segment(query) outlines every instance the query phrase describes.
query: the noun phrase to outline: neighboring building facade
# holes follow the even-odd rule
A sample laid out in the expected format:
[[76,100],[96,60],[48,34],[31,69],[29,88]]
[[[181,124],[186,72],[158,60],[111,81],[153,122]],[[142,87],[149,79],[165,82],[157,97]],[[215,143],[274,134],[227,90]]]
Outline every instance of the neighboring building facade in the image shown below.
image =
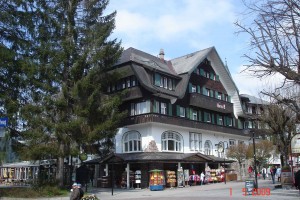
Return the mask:
[[[249,104],[250,100],[248,96],[240,96],[238,89],[233,80],[227,67],[221,60],[215,48],[212,47],[177,58],[168,61],[164,59],[164,53],[162,49],[158,57],[146,53],[133,48],[126,49],[113,69],[120,71],[123,76],[116,85],[110,85],[107,89],[108,94],[127,90],[121,109],[128,111],[128,117],[124,120],[115,137],[115,153],[100,161],[105,173],[100,172],[99,176],[114,175],[117,186],[125,181],[127,188],[135,187],[130,172],[141,171],[141,187],[148,187],[150,178],[149,171],[155,169],[176,171],[182,169],[188,171],[189,175],[193,174],[197,175],[208,169],[219,169],[221,165],[228,167],[230,162],[226,157],[226,148],[231,145],[235,145],[242,142],[248,144],[250,135],[245,135],[244,128],[252,128],[249,124],[250,119],[245,106]],[[220,141],[225,148],[220,151]],[[114,174],[108,173],[114,170]]]

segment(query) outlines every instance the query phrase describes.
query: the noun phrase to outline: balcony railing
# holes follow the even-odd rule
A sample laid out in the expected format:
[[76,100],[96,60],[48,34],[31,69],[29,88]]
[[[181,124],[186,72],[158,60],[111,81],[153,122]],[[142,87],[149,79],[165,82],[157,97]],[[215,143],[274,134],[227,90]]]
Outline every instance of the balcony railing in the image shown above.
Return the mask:
[[164,115],[153,113],[147,113],[149,114],[145,114],[127,117],[127,118],[123,120],[122,125],[122,126],[138,124],[149,123],[153,122],[156,123],[160,123],[179,126],[191,128],[202,129],[213,131],[226,133],[238,135],[242,135],[244,134],[242,129],[236,129],[238,128],[224,126],[208,123],[197,121],[190,120],[185,118],[168,116],[169,115]]
[[196,93],[191,93],[190,96],[190,105],[197,107],[204,108],[218,112],[225,113],[233,113],[233,105],[232,103],[221,100]]

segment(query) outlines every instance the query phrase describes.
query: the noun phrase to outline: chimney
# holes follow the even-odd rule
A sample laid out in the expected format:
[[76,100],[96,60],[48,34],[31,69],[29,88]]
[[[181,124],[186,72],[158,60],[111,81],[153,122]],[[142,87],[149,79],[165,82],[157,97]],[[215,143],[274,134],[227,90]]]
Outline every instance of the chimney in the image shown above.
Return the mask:
[[160,49],[159,56],[160,59],[164,60],[164,54],[165,56],[164,51],[163,49],[162,49]]

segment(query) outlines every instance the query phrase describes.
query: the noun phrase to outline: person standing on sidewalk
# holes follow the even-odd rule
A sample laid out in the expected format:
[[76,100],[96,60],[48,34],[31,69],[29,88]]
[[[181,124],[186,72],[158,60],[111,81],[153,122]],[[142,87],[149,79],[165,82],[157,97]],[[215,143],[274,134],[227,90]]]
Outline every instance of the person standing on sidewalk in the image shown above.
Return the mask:
[[270,170],[271,175],[273,184],[275,184],[275,178],[276,172],[276,168],[273,166]]
[[203,185],[205,176],[203,172],[203,170],[200,175],[200,185]]
[[263,167],[262,170],[262,175],[264,180],[265,180],[267,171],[265,167]]
[[251,179],[253,170],[252,166],[249,166],[248,171],[249,176]]

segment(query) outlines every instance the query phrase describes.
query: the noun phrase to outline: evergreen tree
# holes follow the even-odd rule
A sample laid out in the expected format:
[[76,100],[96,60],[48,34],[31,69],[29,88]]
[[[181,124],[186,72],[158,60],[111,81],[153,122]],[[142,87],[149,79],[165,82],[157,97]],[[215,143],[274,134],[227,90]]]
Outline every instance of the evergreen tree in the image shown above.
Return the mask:
[[27,91],[28,101],[21,107],[20,114],[23,123],[22,132],[22,138],[27,142],[18,149],[24,158],[33,159],[58,158],[58,168],[57,179],[62,187],[64,178],[63,168],[65,156],[78,155],[80,150],[90,150],[90,146],[99,140],[112,138],[115,134],[118,123],[124,115],[117,110],[121,102],[120,97],[116,96],[112,97],[106,96],[103,92],[109,82],[116,79],[114,74],[106,73],[118,59],[122,52],[121,44],[115,39],[111,40],[109,37],[115,27],[115,12],[104,16],[103,12],[108,4],[108,0],[60,0],[52,1],[37,0],[33,1],[22,1],[29,9],[25,9],[17,6],[24,14],[30,13],[32,23],[27,26],[31,45],[29,57],[29,62],[33,68],[31,77],[27,73],[25,78],[29,79],[31,88]]

